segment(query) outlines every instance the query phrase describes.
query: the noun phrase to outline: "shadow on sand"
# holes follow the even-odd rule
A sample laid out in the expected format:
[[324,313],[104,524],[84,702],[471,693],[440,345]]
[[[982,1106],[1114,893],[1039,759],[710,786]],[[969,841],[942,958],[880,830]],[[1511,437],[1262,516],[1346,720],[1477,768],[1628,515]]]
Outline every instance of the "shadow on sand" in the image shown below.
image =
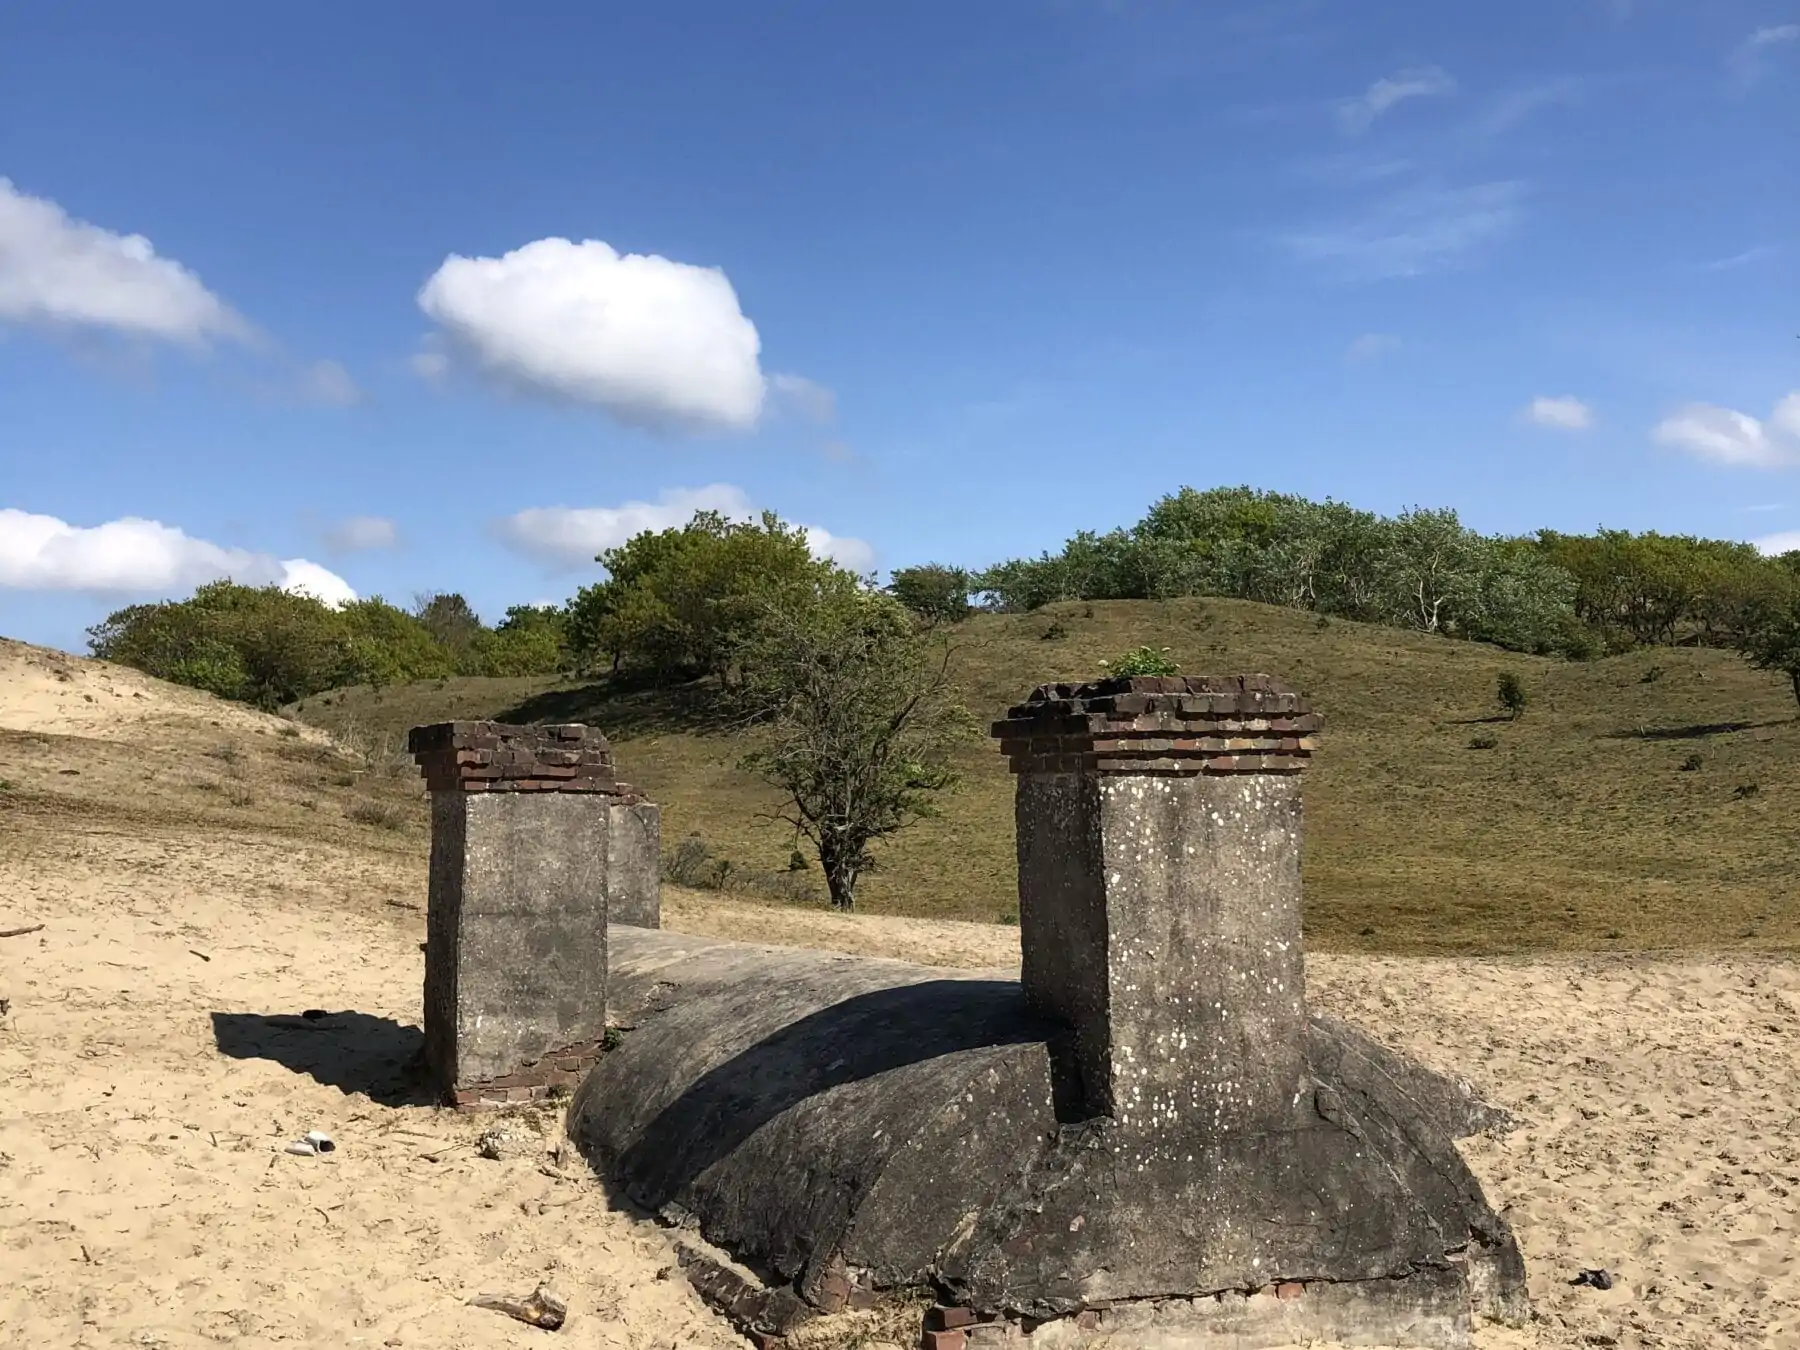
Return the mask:
[[266,1059],[350,1095],[363,1095],[380,1104],[390,1106],[429,1104],[436,1100],[425,1075],[422,1057],[423,1039],[421,1029],[384,1018],[351,1011],[328,1012],[313,1009],[299,1015],[213,1012],[214,1039],[219,1052],[233,1059]]

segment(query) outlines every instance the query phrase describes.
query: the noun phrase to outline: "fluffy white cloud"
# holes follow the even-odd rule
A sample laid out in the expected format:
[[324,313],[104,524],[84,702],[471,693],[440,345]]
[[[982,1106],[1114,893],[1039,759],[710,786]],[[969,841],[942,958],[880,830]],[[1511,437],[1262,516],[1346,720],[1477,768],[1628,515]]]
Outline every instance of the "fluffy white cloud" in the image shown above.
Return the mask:
[[341,521],[324,531],[325,542],[334,552],[345,553],[393,548],[398,542],[398,529],[395,522],[386,518],[370,516],[354,516]]
[[487,376],[513,388],[601,407],[624,424],[656,428],[749,430],[761,416],[767,387],[759,365],[760,340],[723,271],[650,255],[620,254],[603,241],[545,238],[496,258],[449,256],[416,297],[457,354],[469,357]]
[[105,329],[130,335],[194,344],[213,338],[246,339],[250,327],[192,273],[173,260],[158,256],[149,240],[139,235],[122,235],[71,217],[53,201],[24,194],[8,179],[0,178],[0,322]]
[[1376,81],[1360,96],[1342,101],[1336,106],[1339,125],[1347,132],[1354,134],[1365,131],[1381,116],[1399,103],[1412,98],[1447,95],[1455,90],[1456,83],[1446,71],[1434,66],[1406,70]]
[[[526,509],[495,522],[494,533],[501,543],[514,551],[561,570],[591,564],[600,552],[619,545],[640,533],[678,527],[687,523],[697,511],[714,511],[730,520],[745,521],[757,519],[757,510],[742,489],[725,483],[701,487],[664,490],[655,502],[629,502],[619,506],[580,508],[558,507]],[[863,571],[873,564],[874,550],[861,539],[837,536],[817,526],[801,525],[814,556],[828,557],[853,570]]]
[[0,588],[46,591],[79,591],[125,595],[139,594],[174,595],[226,576],[246,585],[278,584],[295,593],[309,593],[334,606],[357,598],[343,578],[306,559],[277,560],[274,556],[225,547],[188,536],[180,529],[142,518],[127,517],[91,527],[72,526],[56,517],[0,508]]
[[1732,409],[1705,404],[1691,404],[1679,409],[1654,429],[1655,442],[1711,462],[1738,467],[1778,468],[1800,463],[1800,390],[1785,395],[1766,421]]
[[875,556],[873,548],[865,541],[857,538],[835,536],[819,527],[802,526],[808,545],[815,557],[828,558],[850,571],[864,574],[873,568]]
[[716,484],[698,488],[679,488],[662,491],[655,502],[629,502],[617,507],[564,508],[528,508],[495,523],[494,530],[501,542],[514,551],[555,566],[570,567],[591,563],[599,552],[617,546],[640,533],[684,525],[697,511],[716,511],[730,519],[750,519],[755,514],[748,498],[739,487]]
[[1372,332],[1361,335],[1350,343],[1344,354],[1345,360],[1352,363],[1362,363],[1372,361],[1401,346],[1400,338],[1390,335]]
[[1540,397],[1533,399],[1521,413],[1523,419],[1538,426],[1566,430],[1586,430],[1594,424],[1593,408],[1573,396],[1553,397]]

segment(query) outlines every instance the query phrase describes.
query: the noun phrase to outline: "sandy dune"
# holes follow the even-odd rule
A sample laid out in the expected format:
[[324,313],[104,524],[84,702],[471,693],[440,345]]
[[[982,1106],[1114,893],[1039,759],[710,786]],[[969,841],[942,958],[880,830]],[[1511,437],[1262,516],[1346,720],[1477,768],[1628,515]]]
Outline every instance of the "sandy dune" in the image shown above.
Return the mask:
[[[351,825],[327,750],[278,722],[97,665],[5,643],[0,659],[0,930],[44,926],[0,941],[0,1089],[0,1346],[741,1346],[670,1271],[674,1250],[662,1229],[613,1207],[577,1158],[556,1159],[557,1120],[520,1115],[507,1125],[525,1143],[499,1160],[479,1156],[476,1139],[493,1123],[424,1106],[406,1066],[418,1039],[425,837],[417,825]],[[1435,1065],[1467,1076],[1524,1122],[1513,1134],[1467,1141],[1464,1152],[1518,1229],[1530,1268],[1538,1319],[1524,1329],[1482,1328],[1479,1346],[1800,1347],[1800,974],[1792,964],[1742,961],[1377,961],[1318,956],[1309,963],[1313,997]],[[1016,961],[1012,929],[774,910],[678,893],[667,898],[671,926],[758,940],[843,948],[971,967]],[[545,1278],[569,1302],[570,1324],[556,1339],[466,1302],[482,1292],[526,1292]],[[280,1147],[316,1128],[340,1145],[329,1157],[290,1157]],[[167,762],[174,748],[201,745],[229,756],[195,768]],[[1619,1277],[1607,1293],[1566,1282],[1592,1265]]]

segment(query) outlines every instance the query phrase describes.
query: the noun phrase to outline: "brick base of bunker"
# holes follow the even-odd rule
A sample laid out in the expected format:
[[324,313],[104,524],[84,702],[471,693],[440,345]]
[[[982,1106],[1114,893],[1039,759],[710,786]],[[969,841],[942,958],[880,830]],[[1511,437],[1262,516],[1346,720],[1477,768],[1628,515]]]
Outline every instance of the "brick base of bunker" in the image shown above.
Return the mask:
[[1424,1346],[1464,1346],[1473,1317],[1515,1320],[1525,1314],[1523,1262],[1505,1221],[1489,1207],[1453,1140],[1503,1121],[1467,1088],[1391,1051],[1348,1023],[1313,1014],[1305,1027],[1301,1082],[1284,1118],[1175,1154],[1151,1151],[1109,1119],[1058,1119],[1067,1030],[1030,1012],[1017,978],[619,928],[611,936],[610,1019],[624,1031],[578,1091],[569,1117],[576,1140],[603,1175],[634,1202],[687,1227],[811,1310],[835,1313],[855,1294],[928,1290],[992,1330],[1036,1327],[1034,1345],[1087,1333],[1153,1335],[1154,1343],[1255,1346],[1314,1336]]

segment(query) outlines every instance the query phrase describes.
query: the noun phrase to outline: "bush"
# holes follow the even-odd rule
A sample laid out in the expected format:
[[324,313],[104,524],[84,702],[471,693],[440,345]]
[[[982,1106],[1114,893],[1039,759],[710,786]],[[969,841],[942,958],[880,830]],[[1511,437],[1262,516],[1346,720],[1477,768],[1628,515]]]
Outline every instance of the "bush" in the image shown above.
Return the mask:
[[1106,664],[1109,676],[1120,677],[1147,676],[1173,676],[1179,673],[1179,667],[1168,655],[1170,649],[1141,646],[1125,653],[1115,660]]
[[1481,733],[1472,737],[1468,743],[1468,748],[1472,750],[1489,750],[1498,747],[1498,738],[1488,733]]
[[1681,771],[1688,772],[1698,771],[1704,767],[1704,757],[1699,751],[1688,755],[1679,766]]
[[453,658],[418,620],[375,597],[333,608],[310,596],[291,594],[274,586],[255,588],[222,581],[198,588],[187,600],[130,606],[115,612],[88,631],[92,655],[223,697],[271,709],[339,685],[356,683],[383,684],[454,673]]
[[1510,718],[1517,719],[1524,711],[1529,701],[1527,692],[1522,682],[1517,675],[1511,672],[1502,672],[1497,679],[1497,695],[1499,702]]

